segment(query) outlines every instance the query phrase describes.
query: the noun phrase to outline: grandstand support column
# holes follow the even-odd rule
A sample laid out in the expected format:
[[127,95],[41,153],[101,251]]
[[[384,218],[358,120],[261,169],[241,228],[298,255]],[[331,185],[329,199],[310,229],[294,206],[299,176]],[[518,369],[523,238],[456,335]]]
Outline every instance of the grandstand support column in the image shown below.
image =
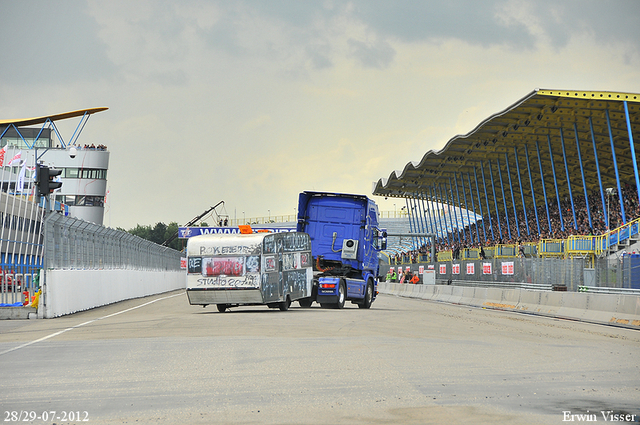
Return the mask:
[[572,190],[569,172],[569,168],[567,163],[567,159],[565,145],[562,128],[560,128],[561,145],[562,147],[564,162],[566,172],[568,189],[572,210],[574,224],[574,228],[577,229],[577,223],[572,192]]
[[[420,208],[423,215],[424,221],[424,228],[426,232],[433,233],[432,229],[430,228],[430,224],[428,218],[427,219],[428,210],[425,206],[424,199],[425,195],[424,192],[420,192],[419,201]],[[428,242],[425,238],[425,244]]]
[[[436,222],[436,227],[440,233],[440,242],[444,244],[444,236],[445,234],[442,227],[442,220],[440,216],[440,210],[438,205],[435,210],[437,213],[438,218]],[[435,186],[433,186],[433,195],[431,192],[432,188],[430,186],[429,191],[431,199],[432,207],[433,209],[434,199],[437,200],[437,194],[435,190]],[[435,212],[434,215],[435,217]]]
[[536,144],[537,154],[540,172],[541,182],[542,182],[543,194],[546,209],[548,224],[548,236],[550,237],[552,230],[547,196],[546,191],[546,187],[544,175],[542,162],[538,140],[536,140]]
[[[432,212],[430,204],[429,205],[430,196],[427,192],[428,187],[424,190],[423,194],[426,204],[427,213],[429,218],[430,232],[437,235],[437,232],[434,227],[435,223],[435,222],[432,216]],[[437,243],[437,238],[436,241]]]
[[[457,216],[455,212],[455,208],[453,200],[453,195],[451,191],[451,185],[448,192],[445,181],[443,184],[444,191],[447,201],[447,206],[450,224],[451,222],[452,232],[455,232],[453,238],[454,242],[460,243],[460,236],[458,232]],[[453,215],[452,212],[452,207],[453,209]]]
[[[592,228],[592,222],[589,202],[588,197],[588,189],[587,189],[583,163],[582,160],[581,151],[578,133],[577,123],[574,122],[574,131],[578,156],[578,161],[580,165],[582,181],[584,190],[585,202],[588,218],[590,228]],[[576,230],[578,230],[578,227],[576,223]],[[574,214],[574,222],[575,220],[575,212]],[[572,205],[573,208],[573,202]]]
[[[423,220],[423,215],[422,217],[423,212],[419,207],[418,198],[416,194],[415,193],[413,199],[412,197],[414,210],[416,214],[416,222],[418,230],[418,232],[423,233],[425,232]],[[426,243],[423,237],[420,237],[419,242],[419,244],[418,248]]]
[[[412,211],[412,210],[409,206],[409,198],[405,198],[405,203],[409,220],[410,229],[411,233],[418,233],[417,230],[413,224],[413,220],[415,215]],[[411,238],[411,242],[414,250],[416,249],[416,245],[415,238]]]
[[[470,175],[467,171],[467,177],[469,188],[470,196],[472,203],[472,210],[474,214],[474,223],[475,225],[476,239],[479,244],[481,242],[480,233],[478,227],[478,222],[476,213],[475,204],[473,196],[472,187],[470,179]],[[461,172],[461,178],[463,185],[463,190],[464,188],[464,177]]]
[[422,192],[423,200],[423,207],[425,204],[425,198],[426,200],[426,207],[425,212],[427,213],[428,217],[428,229],[432,234],[436,234],[435,228],[434,227],[434,223],[431,212],[431,209],[429,205],[429,198],[426,192]]
[[[438,192],[443,211],[444,220],[446,229],[448,243],[451,247],[451,238],[455,243],[455,235],[452,234],[450,238],[449,234],[453,232],[453,226],[451,222],[450,209],[449,210],[449,214],[445,214],[444,207],[444,203],[445,198],[443,195],[442,184],[438,184]],[[450,221],[447,223],[447,215]],[[448,207],[448,202],[447,205]]]
[[618,168],[613,137],[611,127],[609,114],[609,110],[605,108],[605,112],[607,123],[609,135],[612,152],[612,156],[614,168],[616,176],[616,180],[618,192],[619,201],[621,210],[622,224],[626,224],[625,210],[624,207],[623,195],[621,189],[621,185]]
[[483,213],[481,200],[479,188],[478,184],[477,171],[475,167],[474,168],[474,172],[476,187],[476,192],[479,204],[480,214],[482,218],[482,224],[483,234],[485,242],[487,242],[487,235],[486,231],[484,215]]
[[[416,233],[423,232],[422,226],[421,226],[420,222],[420,218],[419,211],[417,207],[415,193],[414,196],[410,197],[409,199],[412,206],[411,207],[414,217],[415,215],[414,222],[414,228]],[[422,242],[422,240],[418,239],[416,244],[414,244],[414,249],[418,248]]]
[[487,214],[489,218],[489,221],[492,239],[495,244],[495,238],[493,230],[492,219],[490,209],[487,192],[486,187],[486,183],[483,165],[482,161],[481,163],[481,171],[483,182],[485,196],[485,200],[487,209]]
[[[605,202],[604,192],[601,175],[597,151],[596,141],[594,133],[593,125],[591,116],[588,118],[590,129],[591,137],[593,145],[594,153],[594,159],[596,166],[602,206],[602,209],[604,213],[604,223],[608,223],[608,211],[606,207]],[[639,195],[640,197],[640,190]]]
[[[423,212],[419,206],[418,198],[418,194],[414,192],[414,196],[412,197],[413,205],[416,216],[416,222],[417,228],[419,233],[424,233],[425,231],[422,214]],[[418,238],[418,248],[419,248],[426,243],[423,237]]]
[[[460,223],[463,221],[461,216],[460,220],[459,222],[457,215],[456,207],[453,190],[451,178],[449,176],[449,183],[451,195],[452,205],[453,203],[453,209],[456,226],[456,232],[458,235],[458,241],[461,245],[462,241],[462,240],[466,240],[466,236],[464,228],[464,224],[462,227],[462,233],[463,239],[460,238],[459,229]],[[459,196],[458,199],[458,210],[460,205],[459,200]]]
[[[474,242],[473,234],[472,233],[471,222],[467,205],[466,197],[466,193],[464,191],[464,185],[463,188],[463,194],[465,202],[465,207],[467,215],[467,221],[469,236],[469,240],[472,245]],[[456,191],[458,199],[458,204],[460,205],[459,191],[458,186],[457,177],[457,173],[454,172],[454,180],[456,187]],[[464,225],[463,227],[463,232],[464,230]],[[462,212],[461,210],[461,214],[462,216]]]
[[[518,157],[517,147],[514,147],[514,153],[516,164],[516,168],[517,172],[522,204],[527,232],[527,235],[531,235],[528,219],[526,206],[524,197],[524,193],[522,185],[521,176]],[[535,208],[535,202],[534,205]],[[514,207],[515,209],[515,204]]]
[[438,184],[438,197],[440,200],[440,204],[442,207],[442,215],[444,218],[444,222],[445,232],[447,235],[447,245],[448,243],[450,247],[451,245],[451,239],[448,234],[452,232],[449,231],[450,227],[453,231],[453,227],[448,224],[450,223],[447,223],[447,214],[444,213],[444,198],[442,195],[442,184]]
[[[565,229],[562,209],[561,205],[561,201],[559,195],[557,180],[557,178],[552,150],[551,139],[549,135],[547,135],[548,146],[551,166],[553,176],[554,180],[554,185],[558,210],[560,218],[561,230],[564,231]],[[566,156],[564,156],[565,166],[566,170]],[[561,141],[562,139],[562,129],[560,129],[561,135]],[[564,154],[564,143],[563,145],[563,156]],[[567,178],[569,177],[567,168]],[[571,192],[570,184],[569,186],[569,191]]]
[[628,107],[628,103],[626,100],[622,103],[624,104],[625,115],[630,144],[633,166],[634,164],[634,171],[639,203],[640,201],[640,178],[637,164],[636,159],[635,150],[629,112]]
[[542,234],[540,227],[539,217],[538,214],[533,183],[532,178],[531,169],[528,150],[528,145],[525,144],[525,149],[526,161],[528,170],[530,186],[531,191],[532,195],[534,211],[536,219],[536,223],[538,232],[538,236]]
[[508,215],[508,210],[504,188],[504,186],[501,169],[500,163],[498,158],[496,160],[497,162],[497,166],[499,174],[499,177],[501,188],[503,200],[505,216],[507,228],[508,236],[509,239],[511,239],[510,221]]
[[490,159],[488,163],[491,180],[493,197],[494,201],[494,205],[496,213],[496,219],[498,223],[498,229],[500,241],[502,240],[502,237],[501,220],[498,206],[496,193],[494,179],[492,169],[492,164]]
[[[424,195],[421,191],[417,200],[423,219],[423,226],[424,232],[427,232],[432,233],[429,229],[429,224],[427,218],[427,210],[424,205]],[[427,239],[423,238],[424,244],[425,244],[429,243]]]
[[[420,206],[424,219],[424,228],[426,232],[433,233],[430,228],[430,227],[427,214],[428,214],[428,210],[425,206],[424,198],[425,196],[424,192],[420,192],[420,196],[419,198],[420,202]],[[425,243],[429,242],[429,241],[425,239]]]
[[520,234],[519,223],[517,215],[517,211],[516,207],[511,175],[510,171],[510,167],[508,157],[508,155],[505,151],[505,160],[507,171],[508,176],[509,186],[511,189],[511,196],[513,208],[516,230],[518,237],[519,238],[520,238]]

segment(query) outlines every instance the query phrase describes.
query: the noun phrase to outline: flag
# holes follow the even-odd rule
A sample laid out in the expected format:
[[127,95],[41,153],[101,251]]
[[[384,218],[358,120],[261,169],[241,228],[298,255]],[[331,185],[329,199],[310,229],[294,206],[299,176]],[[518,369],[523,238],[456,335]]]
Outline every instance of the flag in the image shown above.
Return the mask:
[[19,166],[21,161],[21,151],[19,151],[9,162],[7,165],[10,166]]
[[6,145],[0,149],[0,166],[4,166],[4,160],[5,154],[7,150],[8,145]]
[[22,165],[17,182],[17,186],[16,191],[19,192],[23,192],[24,188],[25,176],[26,168],[26,160]]

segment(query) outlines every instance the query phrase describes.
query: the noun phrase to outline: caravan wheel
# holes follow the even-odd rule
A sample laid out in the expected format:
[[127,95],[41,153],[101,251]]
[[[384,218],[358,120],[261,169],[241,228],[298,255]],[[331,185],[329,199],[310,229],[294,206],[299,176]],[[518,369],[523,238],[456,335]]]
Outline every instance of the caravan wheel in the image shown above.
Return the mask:
[[279,309],[282,311],[287,311],[289,308],[291,304],[291,300],[289,295],[287,295],[286,300],[283,302],[279,303]]

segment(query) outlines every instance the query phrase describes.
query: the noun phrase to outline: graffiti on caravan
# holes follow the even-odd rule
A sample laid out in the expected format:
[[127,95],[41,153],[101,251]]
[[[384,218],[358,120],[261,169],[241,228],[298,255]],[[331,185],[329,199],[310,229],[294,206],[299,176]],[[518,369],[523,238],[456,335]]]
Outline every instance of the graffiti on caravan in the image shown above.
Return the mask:
[[[196,236],[210,234],[240,234],[240,231],[238,227],[179,227],[178,231],[179,233],[179,238],[183,239],[187,239],[193,236]],[[266,230],[273,233],[290,232],[295,232],[297,228],[283,227],[251,227],[255,232],[259,230]]]

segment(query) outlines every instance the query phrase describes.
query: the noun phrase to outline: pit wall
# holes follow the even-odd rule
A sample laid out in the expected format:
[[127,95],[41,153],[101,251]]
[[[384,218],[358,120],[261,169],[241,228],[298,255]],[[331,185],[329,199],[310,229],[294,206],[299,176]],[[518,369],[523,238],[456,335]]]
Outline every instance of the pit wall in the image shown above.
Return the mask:
[[53,318],[94,308],[129,299],[137,298],[186,288],[186,274],[184,270],[172,271],[107,270],[47,270],[43,285],[43,294],[40,298],[38,313],[38,318]]
[[632,295],[598,294],[567,292],[540,291],[515,288],[496,288],[442,285],[402,284],[381,282],[377,285],[379,293],[487,308],[518,312],[596,323],[620,326],[640,330],[640,296]]

